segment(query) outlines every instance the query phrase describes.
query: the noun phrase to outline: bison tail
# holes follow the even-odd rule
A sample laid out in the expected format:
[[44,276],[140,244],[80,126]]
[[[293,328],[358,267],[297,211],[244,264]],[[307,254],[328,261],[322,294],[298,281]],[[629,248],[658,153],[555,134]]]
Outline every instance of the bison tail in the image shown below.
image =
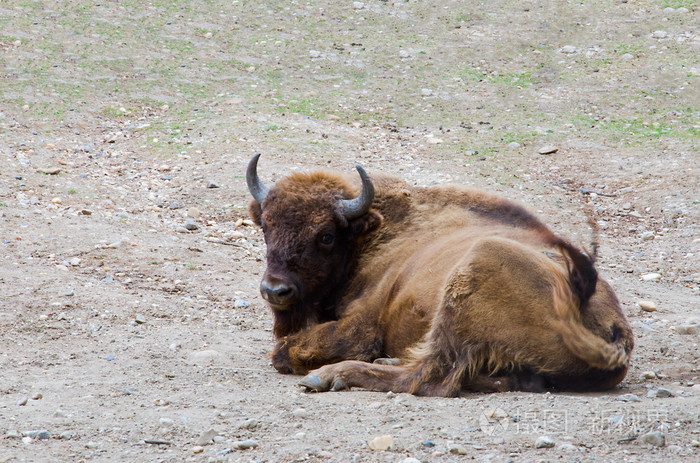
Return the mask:
[[622,343],[611,343],[591,331],[583,325],[581,318],[581,311],[582,301],[576,292],[572,291],[571,270],[568,278],[558,270],[552,269],[555,277],[553,288],[553,303],[556,317],[552,322],[552,328],[560,334],[564,343],[571,353],[592,367],[604,370],[614,370],[628,365],[629,357]]

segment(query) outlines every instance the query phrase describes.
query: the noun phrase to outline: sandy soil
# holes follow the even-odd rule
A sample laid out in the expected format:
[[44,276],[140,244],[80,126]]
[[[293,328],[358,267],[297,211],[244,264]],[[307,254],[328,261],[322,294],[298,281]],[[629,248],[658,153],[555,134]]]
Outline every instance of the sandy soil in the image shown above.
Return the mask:
[[[698,334],[700,319],[700,6],[696,0],[617,2],[496,2],[267,2],[13,2],[0,4],[0,432],[0,461],[333,461],[337,462],[558,461],[697,461],[700,457]],[[620,388],[604,394],[473,394],[455,400],[366,392],[308,394],[270,366],[271,317],[256,289],[264,266],[264,241],[246,215],[245,165],[254,152],[263,152],[260,175],[270,183],[292,170],[328,167],[350,172],[355,164],[401,176],[418,185],[469,184],[526,204],[559,233],[585,246],[590,240],[587,213],[600,225],[600,270],[616,290],[637,337],[632,369]],[[382,435],[392,435],[394,447],[373,452],[367,443]],[[644,435],[655,430],[665,437],[663,447],[645,441]],[[554,441],[552,448],[536,448],[543,435]],[[640,310],[642,300],[653,301],[656,312]],[[545,145],[557,148],[553,154],[538,154]],[[238,449],[245,440],[254,440],[254,448]],[[199,230],[183,228],[190,217]]]

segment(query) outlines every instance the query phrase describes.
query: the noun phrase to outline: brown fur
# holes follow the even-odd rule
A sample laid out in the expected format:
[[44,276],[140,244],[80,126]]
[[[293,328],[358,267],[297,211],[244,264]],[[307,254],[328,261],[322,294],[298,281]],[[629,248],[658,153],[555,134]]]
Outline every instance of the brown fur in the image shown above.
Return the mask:
[[[316,368],[301,383],[315,390],[356,387],[428,395],[455,396],[466,390],[485,391],[565,389],[570,390],[595,390],[613,387],[625,377],[633,344],[632,334],[610,285],[599,278],[591,258],[557,236],[521,206],[470,188],[414,188],[399,179],[378,175],[372,176],[376,191],[372,209],[362,217],[348,222],[337,210],[337,199],[356,197],[359,187],[333,172],[318,172],[310,174],[295,173],[277,182],[262,205],[252,200],[249,210],[254,221],[263,228],[268,249],[264,281],[284,281],[296,290],[294,304],[274,308],[274,331],[278,341],[272,356],[274,367],[284,373],[304,374]],[[367,363],[381,357],[401,358],[403,364],[396,366]],[[336,238],[331,248],[320,245],[319,237],[330,233]]]

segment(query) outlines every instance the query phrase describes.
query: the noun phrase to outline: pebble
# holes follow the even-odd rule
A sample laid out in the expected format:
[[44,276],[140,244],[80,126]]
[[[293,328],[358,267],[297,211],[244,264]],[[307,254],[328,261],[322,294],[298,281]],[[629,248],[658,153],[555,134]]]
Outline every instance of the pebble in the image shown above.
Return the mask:
[[250,304],[248,301],[241,299],[236,299],[234,303],[234,308],[246,308],[250,306]]
[[318,58],[321,56],[321,52],[317,50],[310,50],[309,52],[309,56],[312,58]]
[[575,46],[569,45],[567,45],[558,50],[562,53],[567,54],[572,54],[577,52],[577,48]]
[[413,457],[409,457],[402,460],[401,459],[401,463],[421,463],[421,461]]
[[136,314],[134,318],[135,323],[140,324],[145,324],[147,321],[144,315],[140,314]]
[[88,449],[97,449],[99,446],[99,444],[95,442],[91,441],[90,441],[86,443],[85,446]]
[[654,239],[655,237],[654,233],[649,231],[647,232],[642,233],[641,238],[642,241],[649,241]]
[[433,93],[432,89],[424,88],[422,89],[421,90],[421,95],[424,96],[431,96]]
[[223,360],[224,358],[223,354],[215,350],[211,349],[201,351],[193,352],[190,357],[191,361],[196,364],[201,365],[210,365],[216,361]]
[[310,415],[308,411],[302,408],[298,408],[292,411],[292,415],[297,418],[301,418],[305,419],[309,417]]
[[55,197],[50,201],[54,204],[61,204],[62,202],[61,198],[57,197]]
[[246,450],[252,448],[256,448],[260,445],[255,440],[249,439],[248,440],[238,441],[233,442],[232,447],[239,450]]
[[668,33],[664,31],[658,30],[656,31],[654,31],[651,35],[652,38],[659,39],[663,39],[668,37]]
[[198,230],[199,230],[199,226],[197,224],[194,219],[189,219],[185,221],[184,228],[191,231]]
[[214,429],[209,429],[209,430],[202,432],[196,442],[196,445],[201,446],[208,445],[212,443],[213,442],[213,438],[218,434]]
[[550,154],[554,154],[558,151],[558,147],[551,145],[545,145],[538,150],[538,153],[542,155]]
[[659,388],[656,392],[655,397],[660,398],[668,398],[673,396],[673,394],[669,389],[665,388]]
[[106,245],[105,248],[114,249],[120,248],[122,245],[122,241],[120,240],[113,242]]
[[74,257],[69,261],[71,266],[79,266],[81,262],[81,259],[77,257]]
[[177,202],[173,202],[169,205],[169,209],[174,210],[180,209],[183,207]]
[[34,393],[31,397],[32,400],[39,400],[43,398],[43,394],[42,394],[38,392],[36,393]]
[[521,144],[517,142],[512,142],[508,144],[507,147],[513,149],[520,148],[521,146]]
[[196,454],[203,453],[204,449],[202,446],[195,446],[191,448],[191,451]]
[[449,453],[455,455],[466,455],[468,451],[464,447],[457,445],[449,447]]
[[657,309],[655,302],[647,300],[641,300],[637,302],[638,306],[644,311],[649,312],[655,312]]
[[656,447],[663,447],[665,444],[665,435],[659,431],[655,431],[642,435],[640,440],[644,443],[648,443]]
[[6,439],[19,439],[23,436],[17,431],[15,430],[11,430],[7,432],[5,436]]
[[194,207],[190,207],[187,212],[187,217],[194,218],[199,218],[201,214],[198,208]]
[[218,183],[213,180],[209,179],[211,180],[207,180],[206,184],[206,188],[212,189],[215,188],[219,188],[219,187]]
[[684,335],[694,335],[699,334],[697,330],[698,326],[696,325],[686,324],[682,324],[684,325],[679,325],[676,329],[677,333]]
[[645,371],[640,374],[640,379],[643,380],[652,379],[656,379],[657,377],[656,373],[653,371]]
[[620,207],[624,210],[631,210],[632,208],[632,207],[631,203],[627,202],[628,203],[625,203]]
[[618,397],[618,400],[624,402],[640,402],[641,399],[636,395],[634,394],[625,394]]
[[658,281],[660,280],[662,275],[658,273],[650,273],[646,274],[640,276],[643,281]]
[[81,215],[91,216],[93,212],[91,210],[83,209],[78,213]]
[[626,53],[622,55],[621,56],[620,58],[624,60],[630,60],[634,59],[634,55],[630,53]]
[[174,426],[174,420],[168,418],[163,417],[159,419],[159,426],[162,427],[166,428],[170,428]]
[[61,168],[42,168],[37,170],[37,172],[48,175],[56,175],[60,173],[61,172]]
[[28,431],[24,433],[24,434],[33,439],[38,440],[47,440],[51,438],[51,436],[49,432],[45,430],[34,430],[32,431]]
[[28,403],[29,399],[29,397],[28,396],[24,396],[20,398],[20,399],[17,403],[18,406],[24,406]]
[[259,423],[257,420],[253,419],[245,419],[241,423],[240,422],[238,427],[241,429],[245,429],[252,430],[257,427]]
[[357,10],[363,9],[365,6],[366,5],[362,2],[353,2],[353,8]]
[[535,445],[536,448],[553,448],[555,445],[555,443],[550,437],[546,436],[541,436],[536,440]]
[[381,451],[388,450],[394,447],[394,438],[390,435],[384,435],[382,436],[376,437],[369,442],[369,447],[373,450],[377,450]]

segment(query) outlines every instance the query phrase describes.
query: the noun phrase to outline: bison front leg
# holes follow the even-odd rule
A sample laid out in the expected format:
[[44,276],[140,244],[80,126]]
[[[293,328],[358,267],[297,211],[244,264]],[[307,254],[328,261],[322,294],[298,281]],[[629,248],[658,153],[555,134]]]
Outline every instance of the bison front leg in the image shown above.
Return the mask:
[[281,373],[305,374],[310,370],[329,364],[347,360],[372,361],[380,355],[382,349],[381,338],[377,324],[351,316],[337,321],[322,323],[285,337],[279,340],[272,354],[272,364]]

